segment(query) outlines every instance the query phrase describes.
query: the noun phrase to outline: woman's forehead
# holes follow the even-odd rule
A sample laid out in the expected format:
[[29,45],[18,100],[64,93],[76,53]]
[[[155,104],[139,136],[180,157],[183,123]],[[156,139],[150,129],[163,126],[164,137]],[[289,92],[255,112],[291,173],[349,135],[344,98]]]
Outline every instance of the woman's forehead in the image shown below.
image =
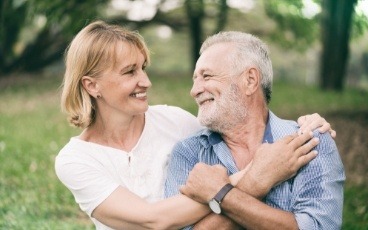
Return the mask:
[[130,65],[141,62],[144,62],[146,58],[144,56],[142,52],[136,45],[126,42],[121,41],[117,44],[115,48],[115,63],[118,63],[119,67],[121,65]]

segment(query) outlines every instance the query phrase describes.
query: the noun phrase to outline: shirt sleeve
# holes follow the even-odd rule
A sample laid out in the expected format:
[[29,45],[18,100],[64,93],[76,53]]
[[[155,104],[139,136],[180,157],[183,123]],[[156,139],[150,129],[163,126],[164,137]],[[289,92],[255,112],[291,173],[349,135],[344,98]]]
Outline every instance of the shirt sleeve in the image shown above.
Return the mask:
[[343,199],[343,186],[345,179],[345,175],[343,165],[335,143],[329,134],[319,135],[320,143],[316,148],[318,152],[318,156],[307,165],[303,167],[294,179],[293,192],[294,195],[291,201],[292,212],[294,213],[299,229],[341,229],[342,221]]
[[187,111],[179,107],[173,106],[168,106],[169,111],[173,114],[174,114],[175,120],[175,121],[179,127],[179,132],[180,130],[182,136],[186,138],[188,136],[193,134],[202,129],[203,129],[203,126],[201,126],[198,120],[194,115]]
[[195,147],[195,145],[191,145],[190,141],[186,140],[182,141],[175,145],[171,157],[169,161],[166,181],[165,184],[165,198],[167,198],[179,194],[180,192],[179,190],[181,186],[185,184],[188,177],[189,173],[193,168],[198,161],[198,157],[193,154],[199,151]]
[[97,167],[93,165],[86,162],[82,162],[79,160],[71,156],[59,156],[56,158],[55,167],[56,173],[59,179],[72,193],[76,201],[79,205],[82,211],[86,212],[90,217],[94,209],[106,199],[119,185],[119,184],[115,182],[107,175]]
[[[199,145],[194,142],[193,139],[187,139],[187,140],[180,142],[174,147],[168,167],[167,178],[165,184],[165,198],[167,198],[179,194],[180,192],[179,190],[181,186],[185,184],[188,177],[189,173],[193,168],[198,161],[198,156],[194,153],[198,153],[200,149]],[[193,225],[182,228],[185,230],[189,230],[193,228]]]

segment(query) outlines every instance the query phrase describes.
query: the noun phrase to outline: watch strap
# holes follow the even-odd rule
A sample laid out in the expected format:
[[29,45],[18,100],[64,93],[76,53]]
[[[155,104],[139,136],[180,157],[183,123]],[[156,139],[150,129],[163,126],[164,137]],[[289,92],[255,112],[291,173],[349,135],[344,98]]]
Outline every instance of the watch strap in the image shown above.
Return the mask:
[[222,203],[221,202],[224,198],[227,193],[233,188],[233,185],[229,183],[225,185],[220,189],[220,190],[215,196],[213,199],[215,199],[218,203]]

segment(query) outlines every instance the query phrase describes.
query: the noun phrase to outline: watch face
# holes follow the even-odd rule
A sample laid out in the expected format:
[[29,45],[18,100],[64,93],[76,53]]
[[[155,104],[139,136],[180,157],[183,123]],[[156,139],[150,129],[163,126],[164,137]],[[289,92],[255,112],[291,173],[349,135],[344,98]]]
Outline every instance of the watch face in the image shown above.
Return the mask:
[[209,206],[210,208],[214,213],[219,214],[221,213],[221,208],[219,203],[214,199],[212,199],[211,201],[210,199]]

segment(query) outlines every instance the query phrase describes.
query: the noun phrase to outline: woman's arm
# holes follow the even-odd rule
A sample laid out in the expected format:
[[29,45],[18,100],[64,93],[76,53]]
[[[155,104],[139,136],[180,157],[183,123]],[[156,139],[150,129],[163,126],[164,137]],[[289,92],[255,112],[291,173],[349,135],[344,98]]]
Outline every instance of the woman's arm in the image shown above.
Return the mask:
[[[180,194],[155,203],[149,203],[123,187],[119,187],[93,211],[92,216],[104,224],[116,229],[178,229],[191,224],[195,223],[210,213],[208,206],[197,202],[185,196]],[[236,185],[237,181],[243,176],[246,170],[245,169],[229,177]]]
[[115,191],[94,210],[92,216],[101,222],[115,229],[176,229],[195,223],[210,212],[208,207],[199,203],[198,203],[183,195],[179,195],[154,203],[149,203],[123,187],[118,187]]

